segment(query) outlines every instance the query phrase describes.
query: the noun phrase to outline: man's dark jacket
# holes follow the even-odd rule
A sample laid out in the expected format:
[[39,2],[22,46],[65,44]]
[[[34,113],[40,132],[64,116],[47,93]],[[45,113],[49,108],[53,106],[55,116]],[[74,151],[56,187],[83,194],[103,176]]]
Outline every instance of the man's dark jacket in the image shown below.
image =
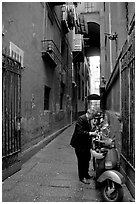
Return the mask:
[[76,123],[74,132],[72,136],[72,138],[70,144],[71,146],[75,148],[90,149],[91,147],[91,137],[89,135],[90,130],[91,132],[91,127],[86,116],[86,114],[83,115],[78,118],[78,119],[77,123]]

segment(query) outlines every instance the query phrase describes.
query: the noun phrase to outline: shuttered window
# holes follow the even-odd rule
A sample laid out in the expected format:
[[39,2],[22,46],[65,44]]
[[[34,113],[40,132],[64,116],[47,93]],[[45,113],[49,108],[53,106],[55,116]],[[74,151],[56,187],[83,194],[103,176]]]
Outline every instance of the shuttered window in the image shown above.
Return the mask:
[[49,101],[50,91],[50,87],[46,86],[44,88],[44,110],[49,110]]

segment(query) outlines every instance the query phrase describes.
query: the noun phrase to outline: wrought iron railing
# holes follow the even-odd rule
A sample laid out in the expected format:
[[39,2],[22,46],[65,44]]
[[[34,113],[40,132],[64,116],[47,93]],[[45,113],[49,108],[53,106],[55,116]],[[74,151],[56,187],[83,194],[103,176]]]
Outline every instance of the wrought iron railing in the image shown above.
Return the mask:
[[57,66],[60,62],[61,64],[61,54],[58,48],[54,42],[53,40],[42,40],[42,57],[43,57],[54,64],[54,66]]

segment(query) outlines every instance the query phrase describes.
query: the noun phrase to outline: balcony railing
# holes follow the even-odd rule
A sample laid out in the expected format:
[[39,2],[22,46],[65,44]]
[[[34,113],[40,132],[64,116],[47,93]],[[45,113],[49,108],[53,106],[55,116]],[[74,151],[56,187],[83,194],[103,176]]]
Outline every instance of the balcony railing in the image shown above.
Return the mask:
[[61,63],[61,54],[59,50],[53,40],[42,40],[42,56],[45,61],[47,61],[55,67],[56,66],[60,63]]

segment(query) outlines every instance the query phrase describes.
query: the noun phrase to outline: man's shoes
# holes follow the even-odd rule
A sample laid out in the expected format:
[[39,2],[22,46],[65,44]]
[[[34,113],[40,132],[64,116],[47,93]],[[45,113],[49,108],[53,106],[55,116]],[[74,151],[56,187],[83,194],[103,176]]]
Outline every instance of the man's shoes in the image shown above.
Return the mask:
[[84,178],[89,179],[93,178],[93,176],[90,176],[89,174]]
[[85,178],[79,180],[81,181],[81,182],[85,184],[90,184],[90,182]]

